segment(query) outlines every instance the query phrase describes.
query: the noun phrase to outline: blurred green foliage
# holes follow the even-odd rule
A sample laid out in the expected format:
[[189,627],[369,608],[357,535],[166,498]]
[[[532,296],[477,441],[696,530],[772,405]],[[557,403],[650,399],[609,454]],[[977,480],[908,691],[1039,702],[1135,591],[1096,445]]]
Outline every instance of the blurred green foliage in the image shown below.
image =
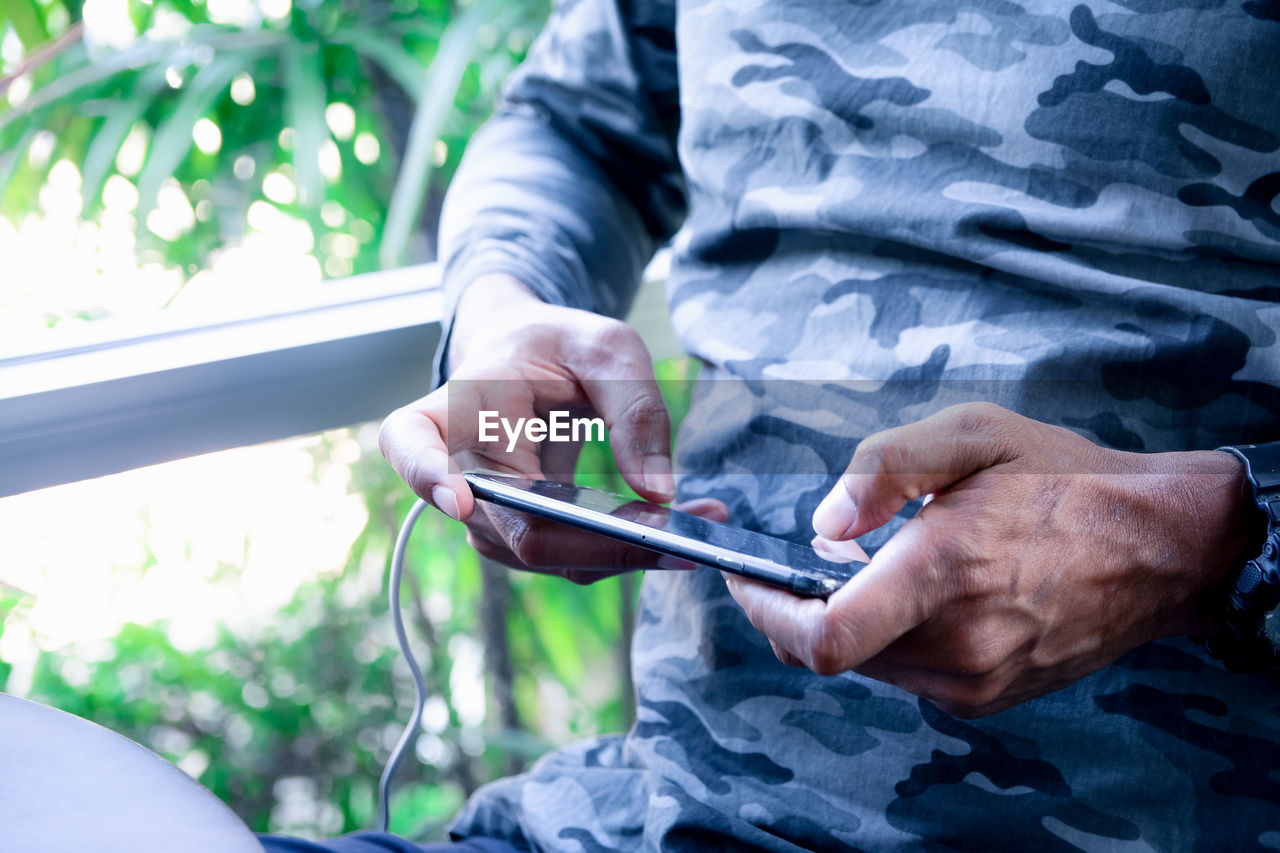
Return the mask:
[[[191,273],[202,267],[210,254],[243,234],[251,203],[264,200],[311,224],[317,258],[330,274],[343,275],[430,257],[435,210],[467,139],[490,112],[498,84],[523,55],[546,14],[549,0],[472,0],[467,5],[438,0],[209,0],[95,1],[99,14],[78,0],[0,0],[0,34],[21,45],[20,58],[6,64],[0,87],[0,212],[15,218],[32,209],[52,165],[63,159],[77,165],[83,180],[84,215],[91,220],[102,212],[102,189],[113,174],[136,186],[139,248]],[[175,236],[146,226],[161,188],[175,179],[195,213],[195,224]],[[264,193],[263,178],[275,172],[293,184],[292,192]]]
[[[94,721],[133,738],[188,769],[254,828],[316,836],[369,827],[374,818],[376,781],[412,704],[412,685],[394,643],[386,601],[385,567],[396,531],[413,498],[371,447],[353,466],[352,486],[365,500],[370,520],[350,551],[342,575],[305,584],[272,622],[246,638],[223,629],[213,647],[186,653],[174,647],[165,625],[126,625],[102,659],[85,659],[74,649],[42,651],[27,696]],[[530,757],[546,750],[546,738],[530,732],[518,738],[460,718],[454,703],[453,659],[467,645],[479,649],[481,578],[477,555],[466,545],[460,526],[434,512],[421,518],[407,558],[406,618],[436,706],[417,761],[401,774],[394,803],[397,830],[432,837],[475,786],[506,771],[512,749]],[[582,732],[620,728],[620,685],[609,650],[618,643],[618,584],[576,587],[558,579],[517,578],[510,624],[521,677],[518,698],[529,726],[535,731],[540,711],[539,684],[550,678],[565,686],[571,728]],[[600,685],[612,688],[590,708],[580,694],[587,685]],[[0,611],[21,619],[24,601],[11,594]],[[370,587],[365,559],[370,555],[383,581]],[[435,593],[449,604],[442,615],[426,604]],[[326,441],[315,451],[319,465],[329,464]]]

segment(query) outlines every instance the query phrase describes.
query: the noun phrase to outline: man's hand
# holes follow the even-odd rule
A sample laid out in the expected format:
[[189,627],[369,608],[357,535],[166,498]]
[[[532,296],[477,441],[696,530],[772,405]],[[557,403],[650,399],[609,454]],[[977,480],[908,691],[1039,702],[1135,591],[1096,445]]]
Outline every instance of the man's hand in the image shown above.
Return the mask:
[[991,404],[964,404],[913,424],[870,436],[857,449],[845,475],[814,513],[814,528],[824,539],[850,540],[884,524],[909,500],[929,496],[924,508],[881,548],[865,569],[826,602],[805,599],[732,577],[729,588],[754,625],[769,637],[781,661],[827,674],[851,670],[897,685],[958,716],[982,716],[1063,687],[1110,663],[1129,649],[1162,636],[1211,631],[1214,592],[1260,539],[1240,463],[1218,451],[1142,454],[1103,449],[1070,431],[1033,421]]
[[[504,440],[488,445],[477,442],[479,409],[494,410],[510,420],[544,415],[553,408],[600,416],[608,426],[613,453],[628,484],[645,498],[665,503],[675,493],[670,460],[670,425],[648,352],[638,335],[626,324],[588,312],[545,304],[520,282],[508,276],[490,276],[470,284],[458,305],[448,354],[454,370],[449,384],[387,416],[379,438],[383,454],[415,493],[451,517],[467,523],[469,540],[481,553],[512,566],[554,572],[580,582],[647,565],[649,552],[612,545],[608,540],[487,504],[477,513],[475,500],[460,472],[477,468],[521,477],[567,479],[573,470],[579,445],[520,439],[512,453]],[[725,508],[717,501],[698,501],[679,507],[686,511],[723,520]]]

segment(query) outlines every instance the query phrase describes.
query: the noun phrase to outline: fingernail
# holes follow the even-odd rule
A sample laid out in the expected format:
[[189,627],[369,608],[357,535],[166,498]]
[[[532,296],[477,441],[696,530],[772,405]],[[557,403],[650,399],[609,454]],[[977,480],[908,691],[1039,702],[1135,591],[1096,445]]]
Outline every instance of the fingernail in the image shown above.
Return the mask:
[[642,467],[642,479],[647,490],[669,499],[674,496],[675,487],[670,460],[664,455],[652,455],[645,457]]
[[437,485],[431,489],[432,502],[439,509],[454,520],[460,520],[460,511],[456,495],[452,490],[444,486]]
[[815,536],[811,541],[811,545],[818,555],[829,562],[844,563],[863,560],[864,555],[860,546],[853,539],[837,540],[831,540],[821,536]]
[[856,520],[857,508],[843,483],[838,483],[833,489],[821,502],[814,513],[812,525],[815,532],[828,539],[836,540],[844,538]]

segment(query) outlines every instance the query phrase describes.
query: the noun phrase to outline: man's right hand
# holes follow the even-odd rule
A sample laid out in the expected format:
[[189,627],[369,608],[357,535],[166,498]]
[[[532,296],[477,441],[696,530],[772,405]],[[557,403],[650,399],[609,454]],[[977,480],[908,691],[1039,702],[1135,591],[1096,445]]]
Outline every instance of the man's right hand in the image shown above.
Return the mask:
[[[636,332],[624,323],[581,310],[548,305],[512,276],[496,275],[475,280],[464,292],[455,316],[448,355],[452,370],[450,383],[389,415],[381,428],[380,445],[385,457],[416,494],[453,518],[468,524],[468,540],[484,555],[514,567],[550,571],[580,582],[645,565],[630,547],[625,551],[597,537],[486,504],[479,513],[461,470],[480,469],[535,479],[571,477],[579,446],[521,439],[510,453],[505,440],[485,446],[477,442],[478,411],[493,410],[509,420],[539,416],[554,408],[604,419],[612,449],[624,479],[642,497],[662,503],[675,493],[670,460],[670,422],[653,373],[650,355]],[[679,508],[724,521],[727,514],[718,501],[695,501]]]

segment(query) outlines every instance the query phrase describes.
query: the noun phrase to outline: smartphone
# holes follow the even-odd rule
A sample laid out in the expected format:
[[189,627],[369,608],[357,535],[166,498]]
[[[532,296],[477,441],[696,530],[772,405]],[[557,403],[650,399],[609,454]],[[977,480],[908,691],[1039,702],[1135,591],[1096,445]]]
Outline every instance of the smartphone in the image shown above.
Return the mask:
[[644,549],[694,562],[790,591],[799,596],[825,599],[845,584],[865,563],[857,561],[838,562],[826,559],[811,547],[706,519],[646,501],[629,499],[606,491],[550,481],[465,472],[464,477],[478,499],[608,537]]

